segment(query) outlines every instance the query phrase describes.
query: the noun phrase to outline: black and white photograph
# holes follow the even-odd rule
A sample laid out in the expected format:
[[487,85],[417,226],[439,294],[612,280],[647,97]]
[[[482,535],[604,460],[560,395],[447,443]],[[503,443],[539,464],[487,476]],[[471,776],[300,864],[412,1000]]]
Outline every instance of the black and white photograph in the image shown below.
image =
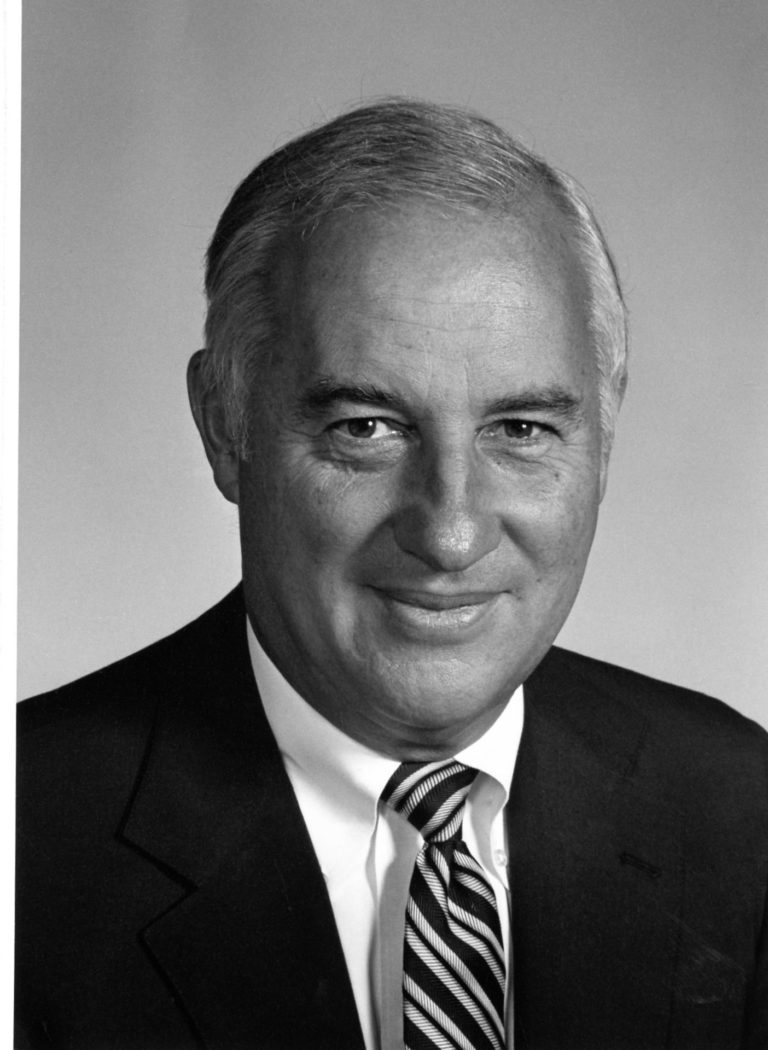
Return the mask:
[[14,1048],[36,1050],[763,1050],[768,1048],[768,13],[763,0],[24,0],[21,10],[21,98],[17,622],[16,769]]

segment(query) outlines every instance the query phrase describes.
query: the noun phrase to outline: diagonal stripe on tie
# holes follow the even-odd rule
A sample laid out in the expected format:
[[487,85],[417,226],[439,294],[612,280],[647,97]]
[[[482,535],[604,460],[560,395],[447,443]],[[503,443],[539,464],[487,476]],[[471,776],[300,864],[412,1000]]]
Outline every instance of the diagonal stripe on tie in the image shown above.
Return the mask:
[[[423,963],[434,968],[434,974],[438,975],[442,984],[449,988],[475,1022],[490,1033],[490,1028],[494,1026],[496,1019],[495,1006],[492,1000],[493,989],[491,985],[481,985],[458,954],[453,951],[444,941],[436,937],[430,926],[421,923],[421,913],[413,913],[412,924],[406,935],[407,944]],[[425,985],[432,985],[433,973],[425,975]]]
[[456,761],[423,764],[405,763],[398,767],[382,793],[382,799],[418,828],[425,840],[414,867],[406,913],[403,963],[404,1039],[406,1050],[503,1050],[505,1043],[503,1018],[506,980],[502,937],[494,892],[483,870],[460,838],[465,802],[477,772]]
[[422,1034],[428,1034],[432,1041],[426,1045],[431,1048],[433,1045],[448,1048],[458,1047],[462,1050],[475,1050],[473,1045],[466,1036],[437,1004],[423,993],[407,975],[404,979],[405,1012],[411,1022]]

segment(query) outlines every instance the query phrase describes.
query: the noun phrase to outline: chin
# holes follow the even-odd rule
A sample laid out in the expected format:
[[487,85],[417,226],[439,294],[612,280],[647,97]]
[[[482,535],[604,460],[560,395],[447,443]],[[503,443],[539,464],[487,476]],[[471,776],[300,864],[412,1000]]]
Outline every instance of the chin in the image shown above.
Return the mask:
[[518,683],[509,674],[487,675],[487,665],[481,669],[465,663],[458,665],[452,661],[446,665],[430,663],[412,669],[410,673],[391,676],[384,680],[384,692],[391,706],[401,712],[404,722],[416,728],[431,729],[464,724],[476,718],[480,719],[488,712],[508,700]]

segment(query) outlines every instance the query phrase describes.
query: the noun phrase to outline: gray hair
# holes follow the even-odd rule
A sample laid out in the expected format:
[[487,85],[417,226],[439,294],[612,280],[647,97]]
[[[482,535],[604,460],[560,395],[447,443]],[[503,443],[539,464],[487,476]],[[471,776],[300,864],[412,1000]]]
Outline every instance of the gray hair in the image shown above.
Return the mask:
[[277,281],[278,259],[290,237],[307,237],[331,213],[421,200],[443,208],[508,211],[513,203],[538,191],[549,197],[571,224],[574,246],[581,261],[589,290],[589,314],[600,379],[600,405],[604,450],[609,450],[626,381],[627,319],[617,271],[602,232],[580,186],[566,174],[556,170],[485,118],[458,108],[393,97],[351,111],[289,142],[258,165],[240,184],[221,217],[208,249],[205,287],[208,301],[202,372],[206,389],[217,389],[224,405],[229,433],[243,455],[247,453],[248,405],[258,383],[259,368],[280,336]]

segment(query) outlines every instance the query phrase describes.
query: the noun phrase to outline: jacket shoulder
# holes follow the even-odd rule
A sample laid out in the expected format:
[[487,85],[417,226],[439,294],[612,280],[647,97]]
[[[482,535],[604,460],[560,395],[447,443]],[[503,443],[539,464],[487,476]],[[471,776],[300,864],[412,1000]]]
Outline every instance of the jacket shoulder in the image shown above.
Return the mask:
[[17,707],[17,813],[20,829],[41,823],[40,813],[52,813],[58,805],[90,807],[97,796],[107,798],[127,797],[152,740],[160,712],[172,709],[192,711],[221,694],[223,674],[244,675],[243,664],[247,658],[244,606],[239,588],[210,610],[176,632],[131,655],[64,686],[21,702]]
[[601,740],[606,752],[617,739],[625,740],[624,756],[631,754],[640,774],[665,784],[673,797],[679,793],[698,799],[702,807],[709,804],[711,814],[721,813],[724,820],[747,805],[768,819],[768,731],[719,699],[627,669],[554,647],[531,678],[533,702],[541,701],[560,722],[566,721],[573,732],[580,733],[587,722],[593,740]]
[[214,662],[219,667],[222,654],[232,647],[239,619],[240,629],[244,632],[245,613],[240,588],[236,588],[214,607],[173,633],[130,655],[74,681],[42,694],[21,701],[17,706],[18,739],[67,723],[74,725],[96,719],[112,723],[133,720],[160,696],[178,695],[191,689],[198,690],[210,675]]
[[768,745],[768,732],[755,722],[737,711],[727,703],[706,694],[661,680],[639,672],[558,647],[553,647],[545,659],[542,668],[548,678],[560,678],[631,707],[643,717],[668,723],[671,729],[678,725],[690,732],[700,731],[705,734],[733,734],[754,740],[758,745]]

